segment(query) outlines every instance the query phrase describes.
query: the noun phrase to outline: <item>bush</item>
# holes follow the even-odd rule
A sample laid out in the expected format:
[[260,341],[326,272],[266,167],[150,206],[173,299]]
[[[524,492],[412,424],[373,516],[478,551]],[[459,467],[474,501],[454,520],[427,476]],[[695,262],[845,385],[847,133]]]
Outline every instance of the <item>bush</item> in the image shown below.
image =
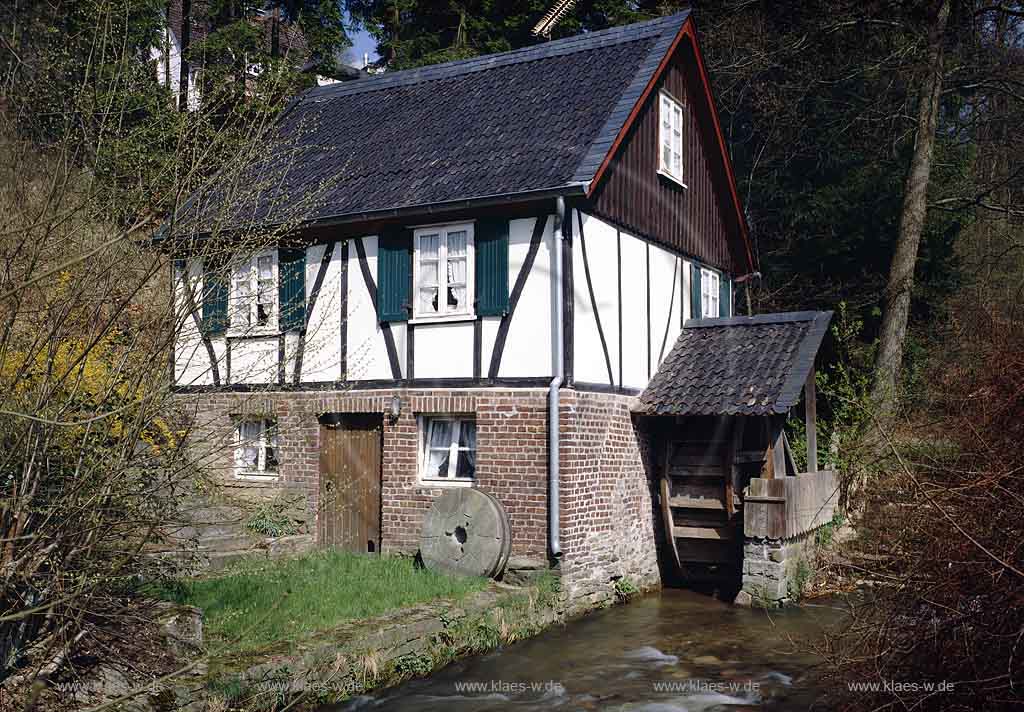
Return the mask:
[[953,709],[998,709],[1024,704],[1024,605],[1024,570],[1021,543],[1024,539],[1024,417],[1024,331],[1020,324],[1005,322],[985,339],[953,333],[938,363],[930,366],[928,398],[913,420],[896,434],[883,434],[893,449],[889,465],[863,493],[856,525],[859,537],[849,554],[854,563],[853,576],[876,582],[865,606],[854,607],[854,622],[842,638],[835,676],[843,681],[897,681],[925,683],[955,683],[952,691],[936,694],[924,690],[893,692],[882,689],[845,701],[852,708],[898,705],[902,708]]

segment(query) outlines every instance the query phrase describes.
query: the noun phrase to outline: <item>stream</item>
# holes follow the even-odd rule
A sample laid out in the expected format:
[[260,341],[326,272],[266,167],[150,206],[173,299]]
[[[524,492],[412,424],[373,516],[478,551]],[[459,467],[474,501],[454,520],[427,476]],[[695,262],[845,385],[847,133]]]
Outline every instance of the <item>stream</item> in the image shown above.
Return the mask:
[[668,589],[625,605],[607,609],[494,652],[454,663],[429,677],[347,701],[344,705],[321,708],[321,712],[434,710],[448,712],[495,710],[617,710],[635,712],[696,712],[722,710],[809,710],[821,692],[807,671],[817,660],[800,641],[813,640],[827,627],[843,621],[842,607],[831,602],[772,612],[735,607],[692,591]]

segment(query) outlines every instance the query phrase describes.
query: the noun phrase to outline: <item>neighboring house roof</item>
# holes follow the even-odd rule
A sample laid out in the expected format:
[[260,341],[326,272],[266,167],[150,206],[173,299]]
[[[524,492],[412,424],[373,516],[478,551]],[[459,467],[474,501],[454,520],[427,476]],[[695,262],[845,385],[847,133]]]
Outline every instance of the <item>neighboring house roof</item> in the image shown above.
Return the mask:
[[639,398],[633,412],[651,415],[756,415],[783,414],[799,402],[801,390],[814,367],[815,358],[833,313],[808,311],[765,315],[687,321],[672,350]]
[[[280,218],[292,197],[316,195],[315,207],[303,209],[302,223],[349,222],[396,217],[401,214],[459,208],[472,204],[559,195],[584,195],[604,168],[683,37],[694,33],[689,10],[672,16],[548,42],[518,50],[399,72],[387,72],[357,81],[311,89],[295,100],[279,122],[278,136],[267,161],[254,172],[269,186],[240,192],[234,214],[252,223],[283,224],[295,217]],[[219,212],[218,228],[229,228],[235,219],[224,215],[224,199],[214,191],[197,199],[208,208],[200,213]],[[720,145],[730,184],[734,186],[723,141]],[[722,209],[737,211],[745,232],[739,201]],[[699,76],[707,83],[702,64]]]

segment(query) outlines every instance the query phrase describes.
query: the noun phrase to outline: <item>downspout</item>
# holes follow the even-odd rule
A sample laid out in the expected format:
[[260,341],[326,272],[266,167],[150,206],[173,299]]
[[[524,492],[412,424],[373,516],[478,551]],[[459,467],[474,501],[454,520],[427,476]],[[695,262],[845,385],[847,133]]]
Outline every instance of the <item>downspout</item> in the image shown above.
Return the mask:
[[551,556],[557,558],[561,556],[560,533],[560,499],[559,488],[560,466],[559,450],[560,444],[560,388],[564,379],[563,346],[564,335],[563,330],[562,254],[563,231],[562,227],[565,215],[565,198],[559,195],[556,199],[556,214],[553,229],[553,249],[551,278],[553,334],[552,353],[553,377],[549,385],[548,402],[549,502],[549,539]]

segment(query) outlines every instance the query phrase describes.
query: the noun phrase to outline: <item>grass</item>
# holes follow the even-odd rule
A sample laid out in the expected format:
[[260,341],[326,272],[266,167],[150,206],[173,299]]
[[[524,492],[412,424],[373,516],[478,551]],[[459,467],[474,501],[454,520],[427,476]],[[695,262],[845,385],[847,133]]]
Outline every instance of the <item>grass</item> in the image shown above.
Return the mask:
[[277,643],[298,640],[346,621],[364,619],[395,609],[444,597],[459,598],[486,587],[486,579],[454,577],[415,567],[411,558],[375,557],[330,550],[284,560],[255,560],[242,562],[215,577],[190,579],[161,593],[165,598],[203,608],[205,639],[212,645],[225,645],[230,652],[251,651]]

